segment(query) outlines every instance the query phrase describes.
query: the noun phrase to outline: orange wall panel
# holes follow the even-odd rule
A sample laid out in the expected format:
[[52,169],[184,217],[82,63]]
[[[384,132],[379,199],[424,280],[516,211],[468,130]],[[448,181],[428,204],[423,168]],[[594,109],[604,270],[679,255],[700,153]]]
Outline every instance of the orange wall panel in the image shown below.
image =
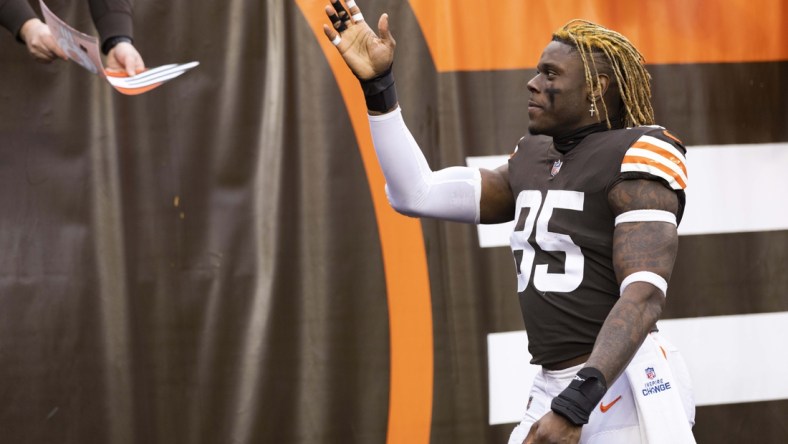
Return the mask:
[[439,71],[459,71],[519,69],[534,67],[545,45],[549,42],[552,32],[570,20],[580,18],[596,22],[620,32],[632,40],[650,64],[740,62],[788,60],[788,34],[781,25],[788,20],[788,4],[783,0],[762,0],[756,5],[746,0],[703,1],[695,0],[664,0],[652,2],[640,2],[613,0],[568,0],[557,2],[529,0],[499,0],[487,4],[474,0],[409,0]]

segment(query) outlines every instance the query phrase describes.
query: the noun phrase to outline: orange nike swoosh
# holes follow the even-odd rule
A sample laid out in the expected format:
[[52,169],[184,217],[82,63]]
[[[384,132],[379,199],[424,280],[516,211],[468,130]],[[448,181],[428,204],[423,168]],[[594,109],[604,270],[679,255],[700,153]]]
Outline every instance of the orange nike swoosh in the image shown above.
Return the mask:
[[604,403],[600,403],[600,409],[602,413],[606,412],[621,399],[621,395],[618,396],[618,397],[608,404],[606,406]]

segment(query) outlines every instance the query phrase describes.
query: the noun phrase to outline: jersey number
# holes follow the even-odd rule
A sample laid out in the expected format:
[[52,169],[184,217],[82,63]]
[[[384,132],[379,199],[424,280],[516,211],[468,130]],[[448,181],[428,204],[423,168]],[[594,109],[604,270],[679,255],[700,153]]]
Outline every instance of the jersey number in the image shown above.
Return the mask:
[[[518,276],[518,292],[525,290],[533,272],[533,286],[543,292],[570,292],[578,288],[583,279],[584,269],[584,259],[581,249],[574,243],[569,235],[549,231],[548,226],[554,209],[583,210],[584,196],[582,192],[559,190],[548,190],[543,202],[541,191],[527,190],[521,192],[517,198],[515,219],[517,226],[511,236],[511,246],[515,257]],[[536,250],[528,241],[535,227],[535,243],[541,251],[559,251],[565,253],[564,273],[549,273],[547,264],[535,264]],[[530,209],[522,227],[520,225],[521,210],[525,208]]]

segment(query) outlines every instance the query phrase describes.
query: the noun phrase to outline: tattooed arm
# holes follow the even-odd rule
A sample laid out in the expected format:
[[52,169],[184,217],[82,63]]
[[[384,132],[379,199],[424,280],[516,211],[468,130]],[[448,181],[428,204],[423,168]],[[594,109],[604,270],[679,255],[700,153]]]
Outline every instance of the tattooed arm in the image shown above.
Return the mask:
[[[605,321],[596,341],[591,355],[586,365],[600,370],[610,386],[624,369],[660,317],[666,298],[654,285],[644,282],[635,282],[627,287]],[[620,224],[615,228],[613,248],[613,263],[619,284],[628,275],[641,271],[649,271],[657,274],[669,282],[675,259],[678,245],[677,227],[665,222],[637,222]],[[651,209],[664,210],[676,214],[678,207],[678,200],[675,193],[658,182],[645,180],[626,180],[616,185],[608,195],[609,204],[615,215],[638,209]]]

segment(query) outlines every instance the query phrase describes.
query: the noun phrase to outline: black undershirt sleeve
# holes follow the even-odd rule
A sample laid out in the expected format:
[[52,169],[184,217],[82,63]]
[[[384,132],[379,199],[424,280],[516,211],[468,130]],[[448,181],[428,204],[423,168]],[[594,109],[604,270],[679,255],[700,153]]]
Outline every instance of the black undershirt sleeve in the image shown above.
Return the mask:
[[0,0],[0,25],[8,30],[22,43],[19,33],[23,24],[29,20],[37,17],[35,12],[26,0]]

